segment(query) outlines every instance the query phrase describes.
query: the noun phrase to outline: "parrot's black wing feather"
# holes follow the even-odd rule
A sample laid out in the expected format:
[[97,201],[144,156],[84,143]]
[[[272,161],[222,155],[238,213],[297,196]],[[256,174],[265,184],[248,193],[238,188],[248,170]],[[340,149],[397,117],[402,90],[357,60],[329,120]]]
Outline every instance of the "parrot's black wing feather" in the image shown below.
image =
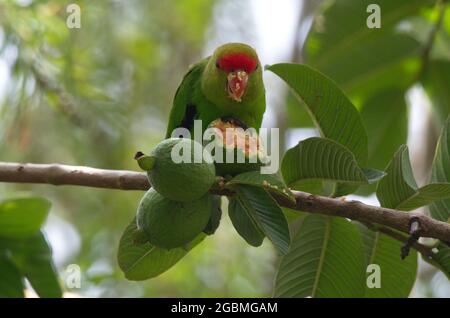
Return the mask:
[[170,138],[171,135],[174,129],[181,127],[191,129],[194,121],[197,117],[197,108],[192,99],[193,95],[200,84],[201,77],[204,68],[207,62],[207,58],[193,65],[183,78],[183,79],[175,94],[175,95],[166,133],[166,138]]
[[181,123],[178,127],[182,127],[191,130],[189,129],[193,128],[194,119],[196,119],[197,115],[197,109],[195,105],[191,104],[190,104],[188,105],[187,105],[183,119]]

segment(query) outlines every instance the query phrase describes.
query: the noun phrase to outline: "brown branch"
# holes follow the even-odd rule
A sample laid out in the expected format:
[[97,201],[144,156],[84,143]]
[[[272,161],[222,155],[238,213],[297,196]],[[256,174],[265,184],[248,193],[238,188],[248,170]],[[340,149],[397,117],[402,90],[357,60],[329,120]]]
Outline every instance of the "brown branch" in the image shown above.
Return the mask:
[[[438,239],[444,242],[450,242],[450,224],[433,219],[423,214],[414,212],[406,213],[401,211],[368,205],[355,201],[347,201],[340,199],[324,197],[294,190],[296,200],[295,204],[284,197],[274,197],[281,206],[305,212],[342,217],[368,224],[378,224],[409,234],[411,220],[417,220],[420,224],[420,236]],[[59,185],[73,185],[124,190],[147,190],[150,186],[145,173],[121,170],[109,170],[86,167],[55,164],[34,164],[4,163],[0,162],[0,182],[27,183],[33,183]],[[218,187],[210,191],[214,193],[228,196],[234,194],[228,189]]]
[[113,170],[99,169],[82,166],[75,166],[56,164],[25,164],[0,162],[0,182],[25,183],[50,184],[53,185],[72,185],[123,190],[147,190],[150,186],[145,174],[139,172],[120,170]]

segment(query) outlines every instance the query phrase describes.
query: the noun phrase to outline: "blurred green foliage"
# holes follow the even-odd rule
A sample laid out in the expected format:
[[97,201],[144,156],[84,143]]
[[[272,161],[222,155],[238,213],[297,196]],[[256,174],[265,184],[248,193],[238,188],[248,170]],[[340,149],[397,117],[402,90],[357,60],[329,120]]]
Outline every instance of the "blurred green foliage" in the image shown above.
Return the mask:
[[[138,150],[148,151],[163,138],[168,114],[175,91],[189,65],[202,57],[205,39],[215,1],[205,0],[181,1],[134,0],[129,1],[21,1],[8,0],[0,2],[0,60],[6,63],[10,72],[7,82],[7,91],[0,103],[0,152],[2,161],[37,162],[57,162],[106,168],[139,170],[132,156]],[[53,203],[52,213],[67,222],[65,226],[74,227],[81,242],[80,248],[67,252],[68,256],[57,262],[63,279],[67,264],[78,264],[82,271],[82,288],[68,291],[85,296],[198,296],[270,296],[275,260],[269,243],[258,249],[251,248],[235,233],[226,216],[217,235],[208,239],[180,262],[175,268],[158,278],[140,283],[127,281],[117,267],[116,254],[120,235],[135,213],[139,200],[143,193],[83,188],[0,184],[0,195],[6,198],[18,192],[30,192],[50,199]],[[73,2],[81,6],[81,29],[66,28],[66,5]],[[63,250],[77,245],[65,241],[63,232],[60,243]],[[48,229],[51,235],[53,225],[50,219]]]
[[[149,151],[163,138],[174,93],[189,65],[205,56],[204,48],[211,46],[211,27],[223,22],[224,12],[217,12],[217,8],[234,8],[235,12],[227,12],[230,24],[247,38],[256,38],[248,12],[238,5],[246,1],[234,1],[232,5],[222,6],[232,0],[194,0],[184,1],[130,0],[91,1],[87,0],[1,0],[0,8],[0,160],[43,163],[56,162],[105,168],[138,170],[132,156],[138,150]],[[372,168],[384,168],[400,144],[406,142],[408,131],[408,105],[404,98],[413,85],[422,84],[431,101],[439,127],[449,111],[450,100],[448,89],[450,62],[450,9],[447,9],[431,50],[426,54],[430,33],[439,18],[439,11],[433,0],[378,0],[382,10],[382,29],[372,30],[366,28],[366,7],[370,0],[325,1],[315,12],[314,21],[301,51],[301,60],[318,69],[338,83],[361,111],[369,139],[369,163]],[[31,194],[48,198],[53,205],[46,231],[51,241],[62,283],[67,276],[66,265],[78,264],[82,271],[81,289],[65,290],[82,296],[233,297],[262,297],[271,295],[277,260],[272,246],[266,240],[260,248],[249,247],[235,232],[226,213],[216,235],[209,237],[168,272],[154,279],[140,283],[127,281],[117,266],[116,255],[120,235],[134,215],[142,193],[77,187],[0,184],[0,198],[8,198],[18,194]],[[287,122],[290,127],[311,127],[312,122],[293,96],[289,94],[286,103]],[[76,2],[81,8],[81,29],[68,29],[66,5]],[[420,276],[422,295],[434,296],[430,283],[435,272],[425,270]],[[364,194],[375,191],[371,187]]]

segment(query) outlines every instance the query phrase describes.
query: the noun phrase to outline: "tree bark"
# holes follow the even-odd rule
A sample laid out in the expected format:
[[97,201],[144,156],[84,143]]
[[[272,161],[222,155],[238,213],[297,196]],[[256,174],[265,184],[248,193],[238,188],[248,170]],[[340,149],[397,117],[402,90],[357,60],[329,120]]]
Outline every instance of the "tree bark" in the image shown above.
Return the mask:
[[[421,237],[430,237],[446,242],[450,242],[450,224],[433,219],[421,213],[414,212],[406,213],[401,211],[364,204],[358,201],[347,201],[342,198],[332,198],[314,195],[298,191],[293,191],[296,200],[295,204],[284,197],[274,195],[274,199],[282,206],[296,210],[332,216],[342,217],[368,224],[378,224],[409,234],[412,221],[418,222],[420,227],[419,233]],[[0,162],[0,182],[27,183],[61,185],[71,185],[124,190],[147,190],[151,186],[145,173],[122,170],[110,170],[79,166],[73,166],[58,164],[28,164]],[[222,186],[211,188],[212,193],[221,195],[232,196],[233,191]]]

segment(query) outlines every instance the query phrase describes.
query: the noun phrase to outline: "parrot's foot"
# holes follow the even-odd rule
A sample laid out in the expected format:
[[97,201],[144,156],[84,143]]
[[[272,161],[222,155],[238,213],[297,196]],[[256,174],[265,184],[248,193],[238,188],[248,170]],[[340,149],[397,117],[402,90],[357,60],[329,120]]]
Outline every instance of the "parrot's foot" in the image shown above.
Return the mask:
[[247,129],[249,128],[247,124],[244,123],[244,122],[237,118],[230,116],[223,116],[225,117],[221,117],[220,120],[227,123],[233,124],[234,126],[238,126],[246,130]]

